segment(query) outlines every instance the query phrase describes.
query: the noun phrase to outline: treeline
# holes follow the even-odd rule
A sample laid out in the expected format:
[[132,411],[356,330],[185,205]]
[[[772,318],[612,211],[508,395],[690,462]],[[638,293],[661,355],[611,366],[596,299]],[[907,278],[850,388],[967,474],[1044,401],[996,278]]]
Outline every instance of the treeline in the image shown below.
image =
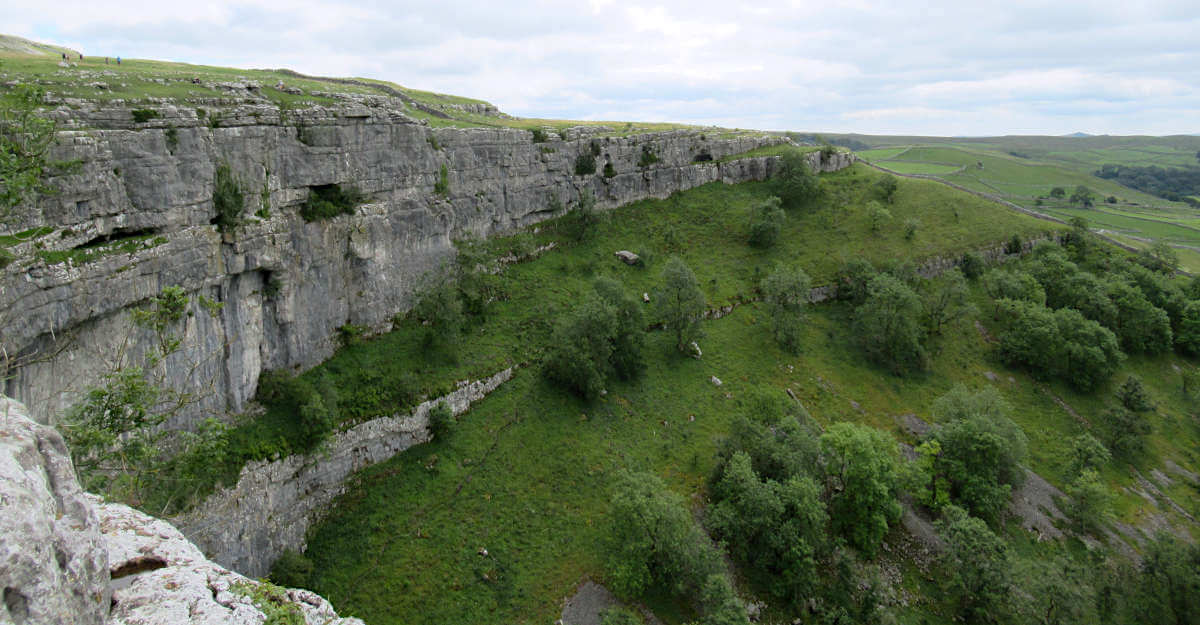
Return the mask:
[[1158,196],[1173,201],[1182,201],[1194,206],[1200,206],[1200,202],[1191,196],[1200,196],[1200,168],[1195,167],[1177,168],[1165,168],[1157,166],[1131,166],[1107,164],[1093,173],[1098,177],[1113,180],[1125,186]]

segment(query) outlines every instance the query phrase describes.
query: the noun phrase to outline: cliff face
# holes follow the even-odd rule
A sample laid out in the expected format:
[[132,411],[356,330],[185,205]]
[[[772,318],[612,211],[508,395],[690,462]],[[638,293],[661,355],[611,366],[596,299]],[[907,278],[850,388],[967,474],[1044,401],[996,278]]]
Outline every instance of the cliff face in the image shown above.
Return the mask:
[[[178,385],[202,394],[198,408],[182,425],[202,410],[240,410],[254,392],[263,369],[311,366],[330,356],[336,346],[337,328],[348,323],[384,330],[395,313],[408,308],[422,277],[453,256],[453,238],[506,231],[546,219],[552,197],[570,206],[589,188],[604,208],[718,181],[733,183],[767,177],[775,160],[767,156],[718,163],[721,158],[780,141],[772,136],[709,136],[694,130],[616,137],[588,137],[584,128],[544,143],[533,143],[525,130],[431,128],[389,107],[387,99],[367,99],[359,103],[295,112],[255,103],[205,110],[160,106],[158,119],[135,124],[127,108],[84,105],[57,113],[64,128],[56,157],[79,165],[51,181],[60,192],[22,211],[23,221],[10,230],[48,226],[54,230],[13,248],[20,259],[0,271],[0,346],[22,363],[3,390],[35,407],[38,420],[50,422],[117,357],[135,360],[151,343],[147,333],[131,329],[126,312],[173,284],[225,304],[216,315],[205,314],[195,300],[181,330],[184,348],[165,363]],[[354,185],[369,198],[354,214],[306,224],[297,211],[314,186]],[[245,223],[224,236],[212,225],[214,177],[220,164],[227,164],[246,194]],[[95,252],[86,262],[48,264],[37,256],[38,249]],[[596,175],[574,176],[576,156],[599,149]],[[813,154],[818,169],[838,169],[850,163],[848,154],[823,163]],[[433,190],[444,165],[449,188],[443,195]],[[660,159],[646,168],[637,165],[645,148]],[[611,162],[615,176],[600,175]]]
[[363,625],[359,618],[340,619],[326,599],[302,589],[277,589],[263,585],[212,563],[172,525],[119,504],[109,504],[81,490],[60,433],[30,420],[23,405],[0,395],[0,536],[0,585],[3,589],[0,622],[27,625],[171,625],[182,623],[214,625],[259,625],[265,620],[262,604],[291,611],[311,625]]

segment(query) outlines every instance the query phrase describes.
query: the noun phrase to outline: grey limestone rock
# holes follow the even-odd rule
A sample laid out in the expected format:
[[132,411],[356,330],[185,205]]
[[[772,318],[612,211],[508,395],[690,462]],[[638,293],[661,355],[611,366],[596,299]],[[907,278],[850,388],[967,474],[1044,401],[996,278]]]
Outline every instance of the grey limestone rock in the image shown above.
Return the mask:
[[0,585],[3,589],[3,601],[0,605],[0,622],[32,625],[87,624],[104,624],[109,604],[107,555],[100,538],[96,513],[80,488],[64,441],[56,430],[30,421],[22,404],[0,395]]
[[[551,198],[569,207],[590,190],[602,209],[714,182],[735,183],[768,177],[777,158],[720,159],[785,140],[765,133],[722,137],[688,129],[607,138],[586,127],[535,145],[525,130],[486,128],[431,128],[408,117],[394,98],[367,96],[334,106],[284,111],[273,105],[227,97],[200,109],[164,102],[154,106],[160,117],[138,125],[122,105],[72,101],[52,112],[64,128],[54,158],[81,163],[50,181],[58,192],[19,210],[12,232],[48,225],[52,233],[12,248],[20,258],[0,271],[0,348],[23,362],[0,390],[31,405],[38,420],[51,424],[84,388],[97,382],[123,336],[131,336],[128,353],[145,351],[149,337],[128,332],[128,313],[166,286],[179,284],[192,296],[203,294],[225,305],[215,320],[196,313],[188,322],[187,348],[176,356],[180,363],[203,363],[177,383],[201,392],[203,400],[175,426],[187,427],[205,413],[242,410],[254,393],[262,369],[310,367],[329,357],[337,346],[337,328],[349,322],[382,332],[394,314],[409,309],[422,278],[454,256],[454,238],[507,232],[553,217]],[[312,188],[332,184],[356,186],[369,200],[352,214],[308,224],[297,213]],[[244,223],[231,233],[219,233],[213,224],[215,171],[227,164],[246,192]],[[43,262],[33,249],[62,250],[133,236],[146,236],[144,249],[110,253],[81,264]],[[616,175],[574,176],[574,158],[595,146]],[[824,161],[814,152],[812,166],[825,172],[849,165],[853,155],[840,154]],[[660,159],[648,167],[638,166],[644,145]],[[445,193],[433,192],[444,166],[448,185]]]

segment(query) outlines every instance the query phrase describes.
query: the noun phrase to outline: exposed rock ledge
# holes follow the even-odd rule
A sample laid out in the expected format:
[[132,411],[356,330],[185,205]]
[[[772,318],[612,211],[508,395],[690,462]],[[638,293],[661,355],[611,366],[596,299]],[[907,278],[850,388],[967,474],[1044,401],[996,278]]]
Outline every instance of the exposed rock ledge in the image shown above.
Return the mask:
[[190,512],[175,519],[184,533],[217,562],[249,575],[258,576],[266,575],[275,559],[287,549],[303,550],[307,530],[345,489],[344,483],[352,474],[366,467],[385,460],[412,446],[429,440],[428,413],[434,405],[445,402],[456,416],[468,410],[472,403],[485,397],[512,377],[515,369],[510,367],[487,378],[459,385],[458,389],[444,396],[420,403],[411,413],[371,420],[335,435],[315,453],[289,456],[278,460],[251,463],[244,467],[235,486],[220,490]]
[[[107,504],[81,490],[62,437],[56,430],[32,422],[22,404],[0,395],[0,584],[4,596],[0,606],[0,623],[23,625],[173,625],[184,623],[211,625],[261,625],[266,618],[248,592],[260,584],[212,563],[172,525],[119,504]],[[280,600],[296,607],[308,625],[363,625],[358,618],[339,618],[327,600],[307,590],[292,589],[280,592]]]

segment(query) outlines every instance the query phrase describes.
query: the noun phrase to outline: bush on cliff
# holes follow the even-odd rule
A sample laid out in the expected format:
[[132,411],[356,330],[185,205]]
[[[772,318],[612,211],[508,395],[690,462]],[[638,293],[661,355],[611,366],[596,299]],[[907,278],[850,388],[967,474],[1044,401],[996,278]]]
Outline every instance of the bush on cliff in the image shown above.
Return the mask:
[[809,166],[805,155],[797,150],[791,150],[786,152],[781,156],[778,169],[772,177],[775,194],[781,198],[785,209],[797,209],[807,207],[820,197],[821,193],[820,182]]
[[343,186],[336,184],[312,186],[307,199],[300,209],[300,216],[307,222],[329,219],[345,214],[353,214],[359,205],[366,201],[366,195],[352,186]]

